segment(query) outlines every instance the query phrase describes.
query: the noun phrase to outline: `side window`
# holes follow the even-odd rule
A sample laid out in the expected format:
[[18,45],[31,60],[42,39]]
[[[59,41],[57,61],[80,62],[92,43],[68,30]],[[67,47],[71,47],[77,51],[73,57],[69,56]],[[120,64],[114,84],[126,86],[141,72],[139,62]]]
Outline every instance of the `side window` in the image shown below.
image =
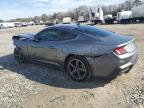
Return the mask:
[[60,41],[72,39],[76,37],[76,35],[72,33],[70,33],[66,31],[54,29],[49,30],[51,29],[48,30],[46,29],[40,32],[40,33],[36,35],[36,38],[39,38],[40,40],[49,41]]
[[59,40],[58,39],[58,33],[54,30],[48,30],[46,29],[42,31],[35,37],[40,39],[42,40],[49,41]]
[[67,40],[72,39],[76,37],[76,35],[72,33],[64,31],[61,31],[58,37],[60,41],[61,40]]

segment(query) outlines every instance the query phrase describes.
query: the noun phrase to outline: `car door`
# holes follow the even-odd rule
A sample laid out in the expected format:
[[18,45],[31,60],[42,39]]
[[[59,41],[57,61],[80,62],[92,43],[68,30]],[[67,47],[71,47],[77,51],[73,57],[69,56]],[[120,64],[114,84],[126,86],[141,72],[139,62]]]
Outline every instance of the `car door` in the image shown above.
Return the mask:
[[57,49],[55,48],[56,44],[57,39],[58,41],[57,36],[58,35],[57,32],[53,29],[46,29],[42,31],[35,36],[35,39],[37,39],[37,41],[30,41],[28,47],[29,56],[31,59],[40,60],[44,60],[44,61],[48,60],[52,60],[56,59],[57,53]]

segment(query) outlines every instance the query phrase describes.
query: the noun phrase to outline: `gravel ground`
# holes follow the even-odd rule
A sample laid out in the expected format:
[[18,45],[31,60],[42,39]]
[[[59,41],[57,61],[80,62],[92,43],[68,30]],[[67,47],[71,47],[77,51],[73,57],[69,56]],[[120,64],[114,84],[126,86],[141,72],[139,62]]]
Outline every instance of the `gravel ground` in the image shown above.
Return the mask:
[[119,76],[115,79],[111,80],[105,79],[101,79],[97,78],[92,80],[88,82],[82,83],[73,81],[60,69],[50,65],[46,66],[41,65],[37,64],[28,63],[24,64],[20,64],[15,61],[12,54],[14,47],[12,43],[11,37],[16,34],[21,33],[30,33],[37,32],[44,28],[44,26],[38,26],[19,28],[14,28],[10,29],[0,30],[0,98],[0,108],[72,108],[70,107],[78,108],[82,108],[80,107],[87,108],[144,108],[144,65],[143,67],[144,61],[144,32],[143,27],[144,29],[144,24],[134,24],[130,25],[99,25],[100,27],[114,31],[124,34],[132,34],[136,36],[136,44],[138,44],[140,57],[138,62],[132,70],[128,74],[124,74]]

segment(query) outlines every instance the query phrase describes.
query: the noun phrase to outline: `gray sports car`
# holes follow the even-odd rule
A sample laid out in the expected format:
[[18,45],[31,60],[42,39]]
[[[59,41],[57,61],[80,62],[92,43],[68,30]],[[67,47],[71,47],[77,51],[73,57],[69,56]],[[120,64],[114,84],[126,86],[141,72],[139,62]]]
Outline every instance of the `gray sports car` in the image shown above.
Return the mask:
[[16,47],[15,46],[14,52],[14,56],[17,61],[21,63],[23,63],[27,61],[37,61],[41,63],[48,63],[56,65],[63,67],[68,74],[75,80],[79,81],[83,81],[89,79],[93,76],[104,77],[109,76],[116,77],[118,74],[123,73],[129,72],[130,69],[134,66],[138,59],[138,53],[137,48],[134,43],[134,37],[132,36],[123,36],[123,35],[106,30],[101,29],[94,26],[80,25],[74,25],[68,24],[66,25],[58,25],[50,27],[47,28],[43,30],[36,34],[24,34],[13,36],[13,42]]

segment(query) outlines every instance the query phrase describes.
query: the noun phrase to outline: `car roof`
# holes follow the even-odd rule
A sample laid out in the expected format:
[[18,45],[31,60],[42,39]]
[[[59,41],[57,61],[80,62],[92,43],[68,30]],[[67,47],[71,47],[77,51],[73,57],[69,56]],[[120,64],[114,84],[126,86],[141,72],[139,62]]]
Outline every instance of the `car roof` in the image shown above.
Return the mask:
[[59,28],[67,30],[72,30],[76,28],[84,27],[88,27],[88,25],[84,25],[76,24],[58,24],[51,27],[52,28]]
[[54,26],[53,27],[65,29],[71,30],[80,26],[76,24],[59,24]]

